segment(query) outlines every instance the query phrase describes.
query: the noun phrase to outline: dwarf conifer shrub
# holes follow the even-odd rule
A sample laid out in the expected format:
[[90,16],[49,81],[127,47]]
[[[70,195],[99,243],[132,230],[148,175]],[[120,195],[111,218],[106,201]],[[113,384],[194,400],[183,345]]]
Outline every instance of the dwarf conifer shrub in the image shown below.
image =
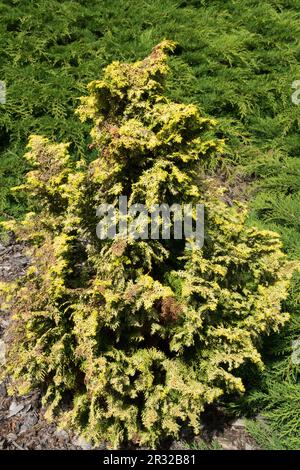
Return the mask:
[[[177,436],[183,424],[191,426],[195,433],[199,433],[199,416],[204,407],[226,393],[243,393],[242,376],[248,363],[263,367],[259,351],[263,335],[279,328],[287,319],[287,314],[281,312],[281,301],[285,298],[293,266],[286,262],[277,233],[246,226],[247,210],[240,204],[227,205],[213,178],[206,176],[206,167],[221,157],[224,142],[214,136],[215,121],[202,116],[196,106],[172,102],[164,96],[164,80],[168,72],[165,53],[175,47],[172,42],[165,41],[153,49],[149,57],[133,64],[114,62],[105,69],[103,78],[88,84],[89,95],[81,99],[78,112],[82,121],[91,120],[93,125],[91,134],[98,157],[92,162],[83,159],[75,163],[68,153],[68,145],[52,143],[39,135],[30,137],[27,159],[34,167],[22,188],[30,197],[32,210],[22,223],[14,224],[15,232],[29,243],[32,263],[26,275],[14,285],[5,286],[14,315],[8,335],[10,345],[7,370],[12,376],[14,388],[23,394],[35,386],[43,386],[46,417],[58,419],[62,426],[71,426],[96,444],[105,439],[114,447],[125,441],[154,446],[165,436]],[[153,204],[205,204],[205,241],[201,250],[193,240],[136,239],[117,235],[111,240],[100,240],[95,233],[99,220],[96,211],[100,204],[108,203],[117,209],[119,195],[126,195],[130,204],[142,203],[150,210]]]

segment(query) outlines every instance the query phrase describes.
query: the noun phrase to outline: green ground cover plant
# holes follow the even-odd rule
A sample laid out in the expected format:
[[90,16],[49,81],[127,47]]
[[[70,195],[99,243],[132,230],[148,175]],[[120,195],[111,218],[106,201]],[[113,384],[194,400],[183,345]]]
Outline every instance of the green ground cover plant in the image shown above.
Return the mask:
[[114,60],[133,60],[144,57],[150,48],[167,36],[181,45],[171,61],[171,72],[168,89],[171,97],[177,100],[197,103],[206,113],[219,118],[223,134],[227,137],[235,159],[243,156],[251,160],[262,151],[278,148],[294,157],[299,154],[298,126],[299,122],[299,109],[291,101],[291,83],[299,77],[299,5],[298,1],[229,1],[181,1],[167,0],[163,3],[157,0],[137,2],[131,0],[71,1],[41,0],[35,1],[1,0],[0,5],[1,20],[0,25],[0,79],[7,82],[7,105],[0,105],[0,143],[1,209],[2,216],[20,213],[24,203],[10,193],[10,188],[20,181],[25,170],[22,155],[29,134],[33,132],[72,142],[72,153],[78,157],[86,153],[87,127],[80,127],[73,115],[73,111],[88,82],[94,78],[104,66]]

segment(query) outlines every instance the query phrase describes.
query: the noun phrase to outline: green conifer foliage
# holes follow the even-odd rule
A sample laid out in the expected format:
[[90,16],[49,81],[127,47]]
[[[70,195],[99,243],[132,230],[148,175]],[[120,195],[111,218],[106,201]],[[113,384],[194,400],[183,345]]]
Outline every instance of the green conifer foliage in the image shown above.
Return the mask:
[[[133,64],[114,62],[105,69],[103,78],[89,84],[89,96],[82,98],[78,112],[82,121],[91,120],[93,145],[99,156],[92,162],[83,159],[75,163],[68,153],[68,145],[52,143],[41,136],[31,136],[27,158],[34,167],[22,188],[30,196],[32,210],[23,222],[13,226],[20,238],[30,241],[32,263],[25,277],[15,284],[3,286],[14,314],[9,333],[8,372],[13,376],[13,387],[22,393],[35,386],[43,386],[46,417],[58,419],[62,426],[71,426],[96,444],[106,439],[113,448],[126,441],[153,446],[164,436],[177,436],[183,423],[199,434],[199,416],[204,407],[228,392],[243,393],[242,371],[250,363],[263,367],[259,351],[263,335],[278,329],[289,317],[280,310],[294,266],[285,260],[278,234],[246,225],[247,210],[242,205],[226,203],[214,180],[204,175],[207,164],[220,157],[225,142],[214,137],[215,121],[202,116],[195,105],[171,102],[164,94],[164,81],[168,72],[167,51],[175,49],[172,42],[164,41],[153,49],[149,57]],[[117,235],[113,240],[101,240],[96,237],[97,207],[104,202],[117,207],[119,195],[127,195],[130,204],[140,202],[149,208],[156,203],[201,203],[205,205],[205,239],[203,248],[185,240],[135,240]]]

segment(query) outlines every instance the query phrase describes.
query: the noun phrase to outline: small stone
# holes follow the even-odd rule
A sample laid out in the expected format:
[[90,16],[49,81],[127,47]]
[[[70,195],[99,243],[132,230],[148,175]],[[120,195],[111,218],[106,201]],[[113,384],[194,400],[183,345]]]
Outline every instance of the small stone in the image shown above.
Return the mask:
[[[9,326],[9,321],[3,318],[0,318],[0,325],[3,329],[7,328],[8,324]],[[5,314],[7,314],[7,311],[3,310],[0,310],[0,313]]]
[[245,422],[244,420],[239,418],[240,419],[236,419],[233,423],[232,421],[232,427],[239,428],[245,428]]
[[24,405],[22,404],[18,404],[14,401],[13,400],[9,408],[9,412],[7,417],[9,418],[14,416],[24,409]]
[[6,438],[10,441],[15,441],[17,439],[17,435],[13,433],[8,433],[10,434],[7,434]]
[[24,421],[20,428],[20,434],[21,434],[27,431],[38,423],[38,417],[34,414],[33,413],[26,416],[25,417]]
[[255,450],[255,447],[251,446],[250,444],[246,443],[245,446],[245,450]]
[[92,448],[92,447],[84,438],[80,436],[81,437],[76,438],[73,442],[74,445],[83,449],[84,450],[91,450]]
[[0,340],[0,365],[4,365],[6,361],[5,356],[5,344],[3,340],[1,338]]
[[61,439],[64,439],[65,440],[69,438],[69,437],[68,433],[64,430],[57,429],[54,433],[55,436]]
[[221,437],[220,436],[217,440],[217,441],[221,446],[223,450],[237,450],[237,447],[232,443],[226,439]]

